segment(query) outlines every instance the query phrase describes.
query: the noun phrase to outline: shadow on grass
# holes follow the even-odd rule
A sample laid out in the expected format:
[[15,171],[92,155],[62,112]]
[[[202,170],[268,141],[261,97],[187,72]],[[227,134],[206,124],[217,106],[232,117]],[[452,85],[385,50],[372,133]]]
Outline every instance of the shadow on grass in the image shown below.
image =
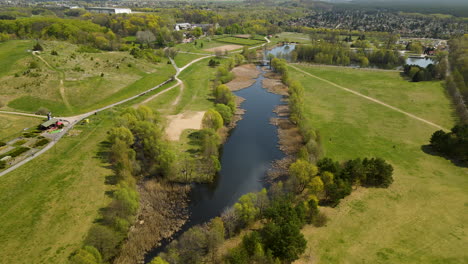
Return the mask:
[[199,153],[202,146],[203,138],[204,134],[200,131],[194,131],[188,135],[188,139],[189,139],[188,145],[193,146],[193,148],[188,149],[186,152],[190,153],[191,155],[195,155]]
[[461,160],[448,156],[436,151],[429,145],[422,145],[421,148],[421,150],[425,153],[429,155],[441,157],[446,159],[450,161],[456,166],[463,168],[468,168],[468,162],[466,161]]

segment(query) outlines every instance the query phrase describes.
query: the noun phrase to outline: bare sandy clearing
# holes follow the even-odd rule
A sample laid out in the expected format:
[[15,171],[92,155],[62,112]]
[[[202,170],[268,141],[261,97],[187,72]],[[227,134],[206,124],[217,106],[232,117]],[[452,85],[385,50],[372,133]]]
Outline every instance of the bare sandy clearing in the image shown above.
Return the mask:
[[201,129],[202,120],[205,112],[203,110],[198,112],[187,112],[176,115],[168,116],[168,121],[169,125],[166,129],[166,133],[169,140],[175,141],[179,140],[180,136],[185,129]]
[[231,91],[235,91],[243,89],[248,87],[254,83],[255,83],[255,78],[257,78],[260,73],[260,72],[256,67],[255,65],[251,64],[245,64],[247,65],[242,65],[233,69],[232,72],[234,73],[235,77],[232,81],[226,84],[231,90]]
[[229,45],[225,45],[217,47],[206,49],[204,51],[212,52],[219,51],[223,51],[223,52],[227,50],[228,51],[239,49],[243,47],[244,46],[240,45],[231,44]]

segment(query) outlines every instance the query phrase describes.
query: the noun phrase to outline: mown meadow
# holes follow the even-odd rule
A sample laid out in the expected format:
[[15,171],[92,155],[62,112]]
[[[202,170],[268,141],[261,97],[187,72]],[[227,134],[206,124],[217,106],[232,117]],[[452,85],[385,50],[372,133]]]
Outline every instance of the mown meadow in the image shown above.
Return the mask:
[[[320,132],[325,156],[340,160],[378,156],[383,158],[394,166],[394,183],[387,189],[359,189],[346,198],[335,208],[325,208],[329,218],[328,226],[320,228],[307,227],[303,232],[308,240],[308,249],[299,263],[358,263],[465,263],[468,259],[465,249],[468,215],[460,212],[466,211],[468,195],[468,169],[456,166],[444,158],[426,153],[425,147],[436,128],[388,108],[340,89],[327,83],[290,68],[291,77],[301,82],[305,89],[306,121]],[[411,83],[401,78],[398,72],[351,69],[350,68],[294,65],[305,71],[380,100],[450,129],[455,122],[450,103],[440,82]]]

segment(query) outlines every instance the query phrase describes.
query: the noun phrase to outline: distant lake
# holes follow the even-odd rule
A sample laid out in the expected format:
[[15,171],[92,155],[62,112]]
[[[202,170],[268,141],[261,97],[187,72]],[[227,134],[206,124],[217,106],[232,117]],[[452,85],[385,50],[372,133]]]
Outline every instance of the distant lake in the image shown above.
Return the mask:
[[434,60],[430,58],[414,58],[408,57],[405,63],[409,65],[417,65],[421,67],[426,67],[430,64],[436,64]]

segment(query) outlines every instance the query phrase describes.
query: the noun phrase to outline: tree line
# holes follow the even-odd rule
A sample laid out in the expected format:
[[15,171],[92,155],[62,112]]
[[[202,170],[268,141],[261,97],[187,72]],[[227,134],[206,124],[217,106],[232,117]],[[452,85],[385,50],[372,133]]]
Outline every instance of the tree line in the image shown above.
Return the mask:
[[144,177],[152,177],[165,178],[174,172],[173,163],[175,157],[164,137],[160,119],[158,115],[146,106],[141,106],[137,109],[129,108],[125,109],[116,117],[115,126],[108,133],[107,143],[109,151],[108,158],[114,171],[114,179],[115,189],[112,193],[112,200],[108,206],[102,210],[100,217],[88,232],[82,248],[73,253],[70,257],[70,262],[76,264],[83,264],[106,263],[112,261],[118,253],[123,241],[127,238],[128,231],[135,219],[139,206],[139,197],[136,187],[136,182]]
[[467,55],[468,45],[468,36],[465,35],[460,37],[455,37],[448,42],[450,49],[448,57],[451,71],[451,75],[447,76],[446,83],[447,92],[451,95],[457,113],[460,118],[461,122],[468,123],[468,109],[467,111],[468,103],[468,59]]
[[382,49],[375,49],[371,51],[364,49],[352,50],[346,45],[339,43],[317,42],[313,42],[312,44],[304,45],[298,45],[294,51],[292,57],[297,59],[299,61],[312,62],[321,64],[338,65],[347,66],[352,64],[359,65],[362,67],[367,67],[370,65],[378,66],[378,67],[390,69],[404,64],[404,58],[396,50]]

